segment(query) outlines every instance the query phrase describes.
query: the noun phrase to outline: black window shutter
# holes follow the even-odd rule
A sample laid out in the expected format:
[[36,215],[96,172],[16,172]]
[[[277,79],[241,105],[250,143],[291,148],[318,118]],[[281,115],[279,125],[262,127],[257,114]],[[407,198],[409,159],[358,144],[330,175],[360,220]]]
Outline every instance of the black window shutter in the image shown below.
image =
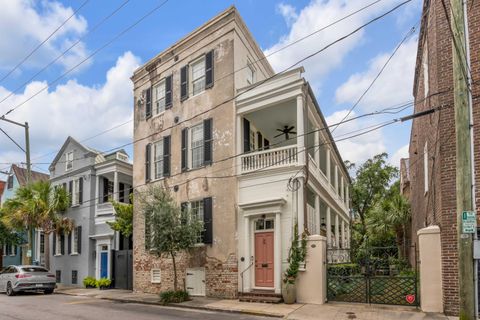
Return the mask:
[[83,203],[83,179],[81,176],[79,179],[79,188],[78,193],[79,191],[78,198],[78,203],[81,204]]
[[149,219],[148,215],[145,215],[145,249],[146,251],[150,250],[151,246],[151,245],[150,226]]
[[257,132],[258,148],[260,150],[264,149],[263,148],[263,137],[261,133],[259,132]]
[[60,238],[61,254],[64,255],[65,253],[65,238],[64,234],[61,234]]
[[77,233],[77,253],[80,254],[81,254],[81,250],[82,236],[82,227],[80,226],[78,226],[76,231]]
[[73,252],[71,251],[72,249],[72,233],[71,231],[68,235],[68,253],[69,255]]
[[170,176],[170,163],[171,143],[171,136],[165,136],[163,140],[163,176],[166,177]]
[[270,143],[268,139],[264,139],[263,141],[264,149],[266,150],[270,148],[269,145],[270,147]]
[[69,181],[69,187],[68,187],[69,189],[68,190],[70,198],[70,206],[72,206],[73,186],[73,180],[71,181]]
[[187,99],[188,97],[188,65],[185,66],[180,69],[181,85],[181,101],[183,101]]
[[146,119],[150,118],[152,115],[152,91],[150,87],[146,90],[146,98],[145,115]]
[[213,225],[212,204],[212,199],[210,196],[209,198],[205,198],[203,199],[204,203],[204,232],[202,235],[202,239],[204,244],[212,244],[213,242]]
[[108,186],[109,182],[107,178],[103,178],[103,202],[108,202]]
[[212,117],[208,119],[204,120],[204,164],[209,166],[212,162],[213,154],[213,142],[212,144],[213,138],[213,122]]
[[187,169],[188,149],[188,128],[183,128],[185,129],[182,129],[181,150],[181,168],[182,172],[186,171]]
[[249,152],[250,150],[250,123],[245,117],[243,120],[243,132],[244,138],[244,153]]
[[167,77],[166,76],[165,85],[165,109],[168,109],[172,108],[172,75],[171,75]]
[[54,231],[53,236],[53,255],[56,255],[56,234]]
[[151,179],[151,144],[147,144],[146,146],[145,153],[145,182],[148,183]]
[[125,184],[120,182],[119,185],[119,189],[118,194],[119,192],[119,198],[118,196],[119,202],[120,202],[124,203],[125,201]]
[[213,61],[214,57],[214,51],[212,50],[207,53],[206,52],[205,61],[205,77],[206,81],[205,88],[209,88],[213,87],[214,81],[214,65]]

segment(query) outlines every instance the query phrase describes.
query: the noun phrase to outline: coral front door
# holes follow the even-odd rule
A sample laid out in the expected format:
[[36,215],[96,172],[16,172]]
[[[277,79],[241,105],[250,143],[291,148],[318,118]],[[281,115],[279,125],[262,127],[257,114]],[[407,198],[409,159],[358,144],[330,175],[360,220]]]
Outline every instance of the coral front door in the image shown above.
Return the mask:
[[255,287],[274,287],[274,232],[262,232],[255,234]]

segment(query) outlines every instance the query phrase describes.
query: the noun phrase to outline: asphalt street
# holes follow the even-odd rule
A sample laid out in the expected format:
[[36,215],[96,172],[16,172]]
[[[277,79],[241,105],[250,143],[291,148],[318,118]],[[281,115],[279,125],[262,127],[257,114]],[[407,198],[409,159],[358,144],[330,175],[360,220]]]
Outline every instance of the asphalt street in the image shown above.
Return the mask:
[[0,320],[65,320],[69,319],[100,320],[149,320],[151,319],[160,320],[197,319],[210,320],[219,320],[223,319],[236,320],[271,320],[272,318],[259,317],[232,313],[227,313],[196,310],[129,303],[120,303],[106,300],[77,296],[71,296],[56,294],[52,295],[48,295],[29,293],[10,297],[0,293]]

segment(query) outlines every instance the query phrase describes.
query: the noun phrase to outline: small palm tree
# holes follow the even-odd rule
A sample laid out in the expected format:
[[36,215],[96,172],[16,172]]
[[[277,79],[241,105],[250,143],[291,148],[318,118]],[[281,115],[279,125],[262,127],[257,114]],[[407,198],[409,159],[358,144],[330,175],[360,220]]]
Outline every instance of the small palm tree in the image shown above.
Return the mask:
[[[66,225],[61,214],[67,209],[70,201],[69,196],[63,188],[53,188],[49,181],[38,181],[18,188],[13,198],[7,200],[4,205],[4,211],[3,222],[10,227],[19,230],[26,230],[28,242],[27,248],[31,253],[32,245],[33,233],[35,229],[42,228],[47,240],[49,234],[57,229],[59,225]],[[45,246],[46,267],[49,268],[49,245]],[[31,257],[27,257],[27,263],[31,264]]]

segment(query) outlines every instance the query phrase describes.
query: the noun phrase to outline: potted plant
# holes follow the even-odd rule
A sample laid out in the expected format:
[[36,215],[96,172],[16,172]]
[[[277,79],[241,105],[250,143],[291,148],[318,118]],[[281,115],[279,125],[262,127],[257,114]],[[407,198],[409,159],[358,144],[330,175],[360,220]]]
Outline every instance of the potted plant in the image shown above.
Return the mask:
[[86,289],[87,288],[96,288],[97,286],[97,280],[95,278],[88,276],[87,277],[83,279],[83,283]]
[[298,224],[296,223],[294,227],[292,241],[289,253],[288,261],[289,265],[284,274],[282,285],[282,295],[283,299],[286,304],[291,304],[295,303],[296,299],[296,280],[301,265],[305,260],[306,256],[307,236],[306,232],[303,232],[301,239],[299,242]]
[[107,278],[102,278],[98,280],[97,281],[97,286],[100,290],[104,290],[110,288],[111,284],[111,280]]

